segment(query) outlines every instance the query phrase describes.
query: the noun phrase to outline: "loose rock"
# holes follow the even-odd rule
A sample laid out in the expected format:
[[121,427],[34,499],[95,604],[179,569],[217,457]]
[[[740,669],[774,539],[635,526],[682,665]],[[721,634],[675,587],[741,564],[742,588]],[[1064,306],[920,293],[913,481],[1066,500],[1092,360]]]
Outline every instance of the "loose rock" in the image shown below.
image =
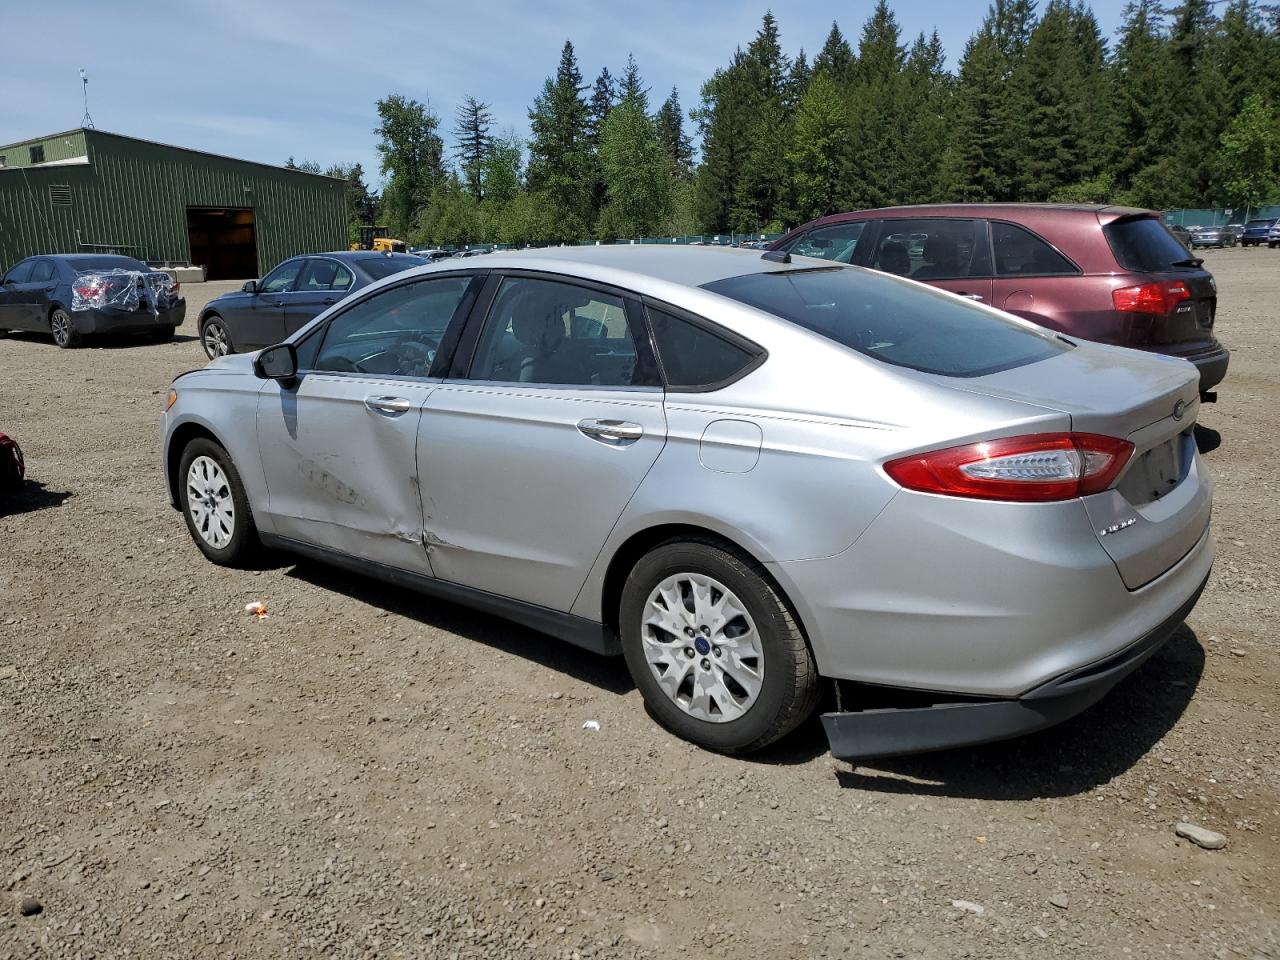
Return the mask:
[[1050,897],[1048,901],[1051,905],[1059,909],[1065,910],[1069,908],[1069,897],[1064,893],[1059,893]]
[[1210,850],[1216,850],[1224,848],[1227,844],[1227,839],[1224,835],[1187,822],[1180,822],[1175,825],[1175,831],[1178,836],[1189,840],[1202,848]]
[[30,917],[38,915],[42,913],[44,908],[42,904],[38,899],[30,896],[21,898],[18,904],[18,911],[21,916],[26,917]]

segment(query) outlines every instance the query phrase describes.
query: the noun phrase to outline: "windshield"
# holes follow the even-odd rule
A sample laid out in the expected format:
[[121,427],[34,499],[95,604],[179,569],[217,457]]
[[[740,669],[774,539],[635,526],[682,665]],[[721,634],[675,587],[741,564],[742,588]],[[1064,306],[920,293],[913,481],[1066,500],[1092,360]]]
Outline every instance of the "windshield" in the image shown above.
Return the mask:
[[876,360],[923,372],[955,377],[981,376],[1039,361],[1070,349],[1065,342],[937,290],[870,271],[846,268],[837,268],[753,274],[709,283],[704,288],[799,325]]
[[1145,217],[1119,220],[1105,226],[1103,232],[1119,264],[1127,270],[1139,272],[1160,272],[1180,266],[1192,266],[1187,248],[1169,230],[1160,220]]
[[382,279],[412,267],[422,266],[421,258],[405,255],[403,256],[383,256],[363,258],[360,263],[365,272],[375,279]]
[[1277,221],[1265,219],[1255,219],[1247,222],[1247,227],[1268,227]]

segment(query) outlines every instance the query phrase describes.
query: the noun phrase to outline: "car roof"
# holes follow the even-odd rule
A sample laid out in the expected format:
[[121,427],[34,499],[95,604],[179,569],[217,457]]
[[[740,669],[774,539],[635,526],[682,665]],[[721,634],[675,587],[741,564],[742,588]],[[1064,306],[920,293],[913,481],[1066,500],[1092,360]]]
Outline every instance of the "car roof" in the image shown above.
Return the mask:
[[[755,273],[788,271],[800,266],[832,268],[831,262],[796,256],[792,265],[763,259],[761,251],[730,247],[653,244],[620,244],[558,247],[518,251],[502,251],[485,254],[474,268],[542,270],[578,274],[627,287],[626,277],[640,276],[689,287],[698,287],[723,279]],[[447,260],[421,268],[435,273],[458,268]]]
[[142,263],[139,259],[123,255],[103,254],[55,254],[48,257],[64,262],[72,267],[76,267],[91,263],[115,262]]
[[1091,216],[1105,224],[1126,217],[1159,217],[1158,212],[1149,209],[1105,204],[1001,203],[958,203],[954,204],[921,204],[867,209],[833,214],[802,224],[806,228],[821,225],[885,217],[918,217],[1001,216],[1036,218]]

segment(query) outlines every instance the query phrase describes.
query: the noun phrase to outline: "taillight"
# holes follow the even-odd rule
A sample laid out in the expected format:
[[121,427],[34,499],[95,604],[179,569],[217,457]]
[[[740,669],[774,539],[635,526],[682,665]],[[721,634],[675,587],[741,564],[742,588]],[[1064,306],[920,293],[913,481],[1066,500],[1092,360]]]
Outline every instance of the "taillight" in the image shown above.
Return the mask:
[[101,278],[95,277],[91,279],[81,279],[73,282],[73,304],[72,309],[100,308],[105,304],[110,287],[108,282]]
[[1162,281],[1114,289],[1112,293],[1114,306],[1117,311],[1158,314],[1168,314],[1181,302],[1191,298],[1191,293],[1183,281]]
[[916,491],[977,499],[1022,502],[1061,501],[1107,490],[1126,464],[1134,446],[1125,440],[1087,433],[1047,433],[987,441],[913,455],[885,463],[885,472],[903,487]]

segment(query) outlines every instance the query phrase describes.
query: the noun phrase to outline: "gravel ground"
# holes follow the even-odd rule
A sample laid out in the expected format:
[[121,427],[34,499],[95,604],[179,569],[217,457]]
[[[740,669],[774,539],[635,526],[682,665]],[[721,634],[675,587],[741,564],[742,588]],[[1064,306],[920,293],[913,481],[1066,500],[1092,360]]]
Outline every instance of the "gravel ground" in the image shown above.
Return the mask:
[[[1220,285],[1219,335],[1235,350],[1229,379],[1201,419],[1222,441],[1206,458],[1216,479],[1219,559],[1207,593],[1173,642],[1096,708],[1059,728],[1012,743],[855,767],[830,759],[816,721],[755,759],[719,758],[676,741],[649,720],[620,660],[598,659],[514,625],[309,564],[231,572],[205,563],[165,500],[157,463],[159,410],[172,375],[204,362],[189,325],[172,345],[109,343],[69,352],[22,334],[0,341],[0,425],[26,448],[32,491],[0,528],[0,957],[1046,957],[1280,957],[1280,785],[1277,738],[1280,596],[1277,412],[1280,408],[1280,254],[1236,249],[1205,253]],[[1183,819],[1226,835],[1226,849],[1209,852],[1174,834]],[[188,285],[189,314],[232,284]],[[266,602],[266,620],[245,615],[253,600]]]

